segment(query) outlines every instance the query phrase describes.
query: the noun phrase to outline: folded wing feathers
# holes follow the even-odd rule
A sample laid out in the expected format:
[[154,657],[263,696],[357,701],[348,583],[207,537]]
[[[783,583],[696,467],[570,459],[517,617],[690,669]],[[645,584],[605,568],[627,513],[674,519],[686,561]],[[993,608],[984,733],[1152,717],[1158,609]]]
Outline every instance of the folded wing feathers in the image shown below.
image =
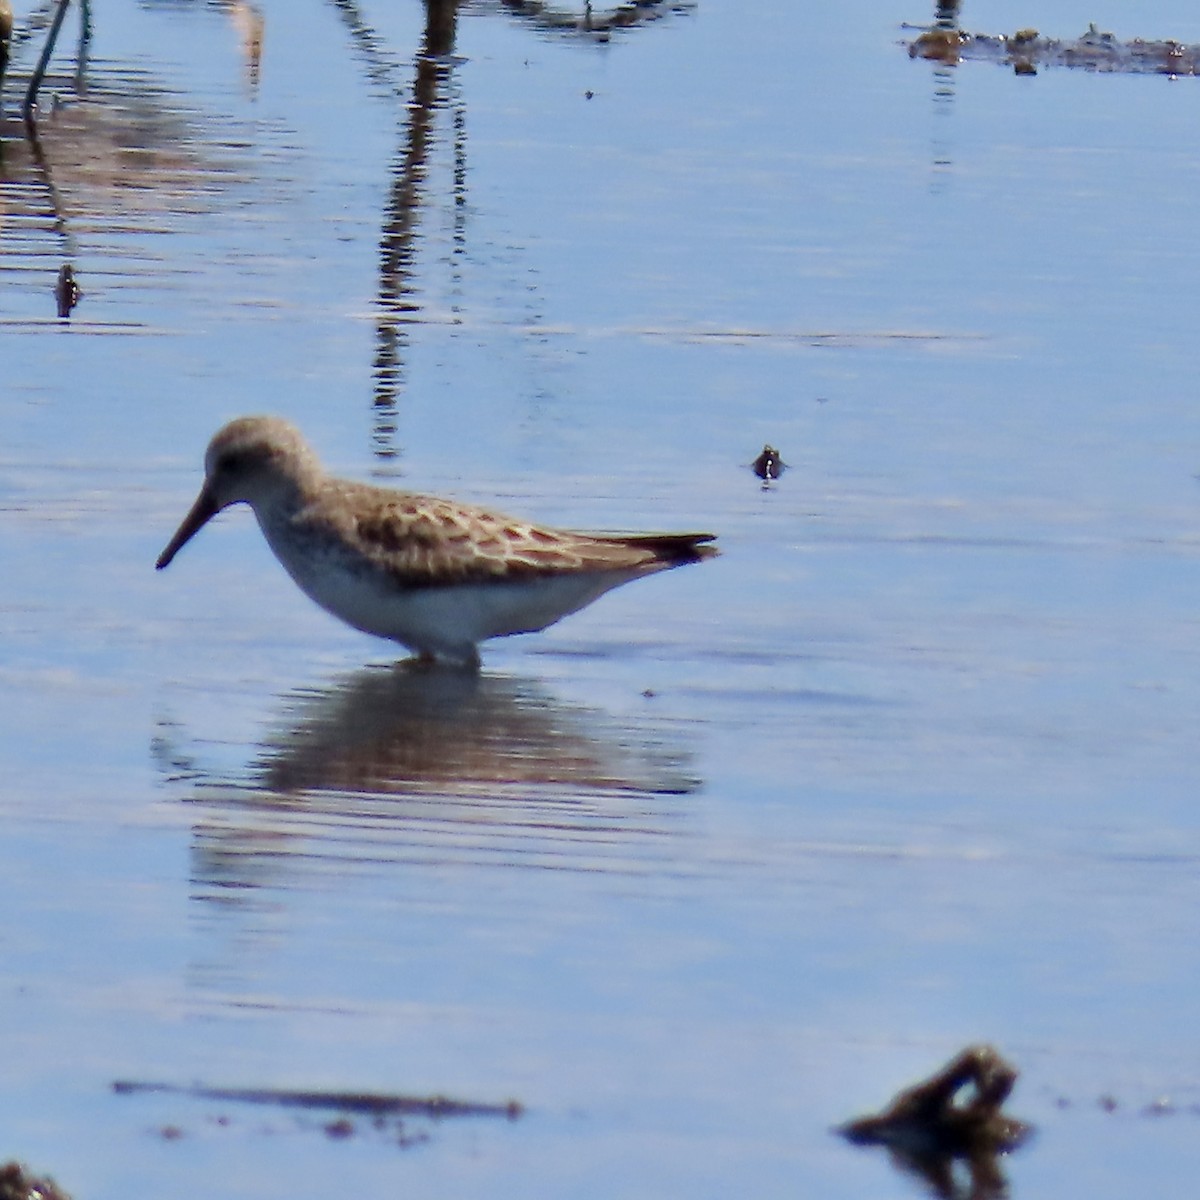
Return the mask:
[[718,553],[709,534],[591,535],[548,529],[488,512],[427,497],[412,497],[408,503],[389,501],[356,518],[356,539],[364,554],[401,582],[449,584],[584,571],[654,570],[695,561]]

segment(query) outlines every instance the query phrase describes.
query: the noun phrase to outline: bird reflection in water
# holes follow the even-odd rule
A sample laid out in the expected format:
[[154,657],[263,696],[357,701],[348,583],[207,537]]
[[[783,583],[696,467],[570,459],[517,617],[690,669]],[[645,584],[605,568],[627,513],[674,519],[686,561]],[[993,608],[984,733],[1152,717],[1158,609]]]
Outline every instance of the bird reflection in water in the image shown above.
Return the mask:
[[404,664],[363,669],[336,685],[287,696],[277,732],[268,735],[243,780],[206,772],[181,756],[174,733],[164,725],[157,743],[164,775],[194,786],[189,799],[200,807],[193,826],[194,882],[213,899],[236,900],[238,889],[302,886],[306,873],[403,863],[473,862],[487,865],[618,871],[643,870],[668,853],[663,842],[679,833],[679,798],[696,790],[700,783],[689,771],[689,755],[645,722],[623,723],[597,710],[556,701],[539,683],[505,676],[421,671]]
[[[147,69],[106,64],[92,73],[87,60],[91,26],[87,6],[82,6],[81,32],[72,73],[48,75],[37,107],[23,124],[10,119],[4,124],[0,158],[0,221],[11,221],[24,235],[0,242],[0,254],[22,259],[37,255],[58,262],[79,255],[78,233],[85,230],[88,251],[104,250],[107,238],[167,232],[188,218],[217,211],[254,178],[255,170],[244,142],[226,124],[219,128],[182,96],[167,89]],[[253,20],[254,6],[230,1],[224,7],[243,34],[244,52],[261,54],[262,25]],[[121,268],[107,272],[144,272],[148,282],[158,282],[148,257],[124,253],[117,257]],[[32,20],[11,35],[13,55],[46,27]],[[27,87],[32,90],[39,81],[36,70]],[[64,315],[61,292],[57,297],[59,316]]]
[[351,791],[390,794],[429,789],[463,792],[487,785],[569,787],[587,792],[608,791],[676,794],[693,790],[696,782],[679,774],[674,758],[655,760],[648,745],[642,757],[629,753],[636,739],[631,731],[612,730],[617,739],[611,743],[602,736],[603,716],[598,712],[556,704],[539,686],[527,680],[488,675],[472,678],[469,673],[427,671],[402,663],[390,668],[366,668],[332,691],[309,694],[294,708],[295,723],[268,745],[260,767],[262,785],[271,792]]
[[[43,82],[70,4],[70,0],[51,0],[33,11],[18,29],[14,24],[14,17],[9,0],[0,0],[0,39],[3,43],[0,55],[0,89],[4,82],[10,60],[26,42],[33,42],[42,37],[39,56],[25,85],[22,112],[30,139],[36,139],[36,108],[40,89]],[[83,90],[92,31],[90,0],[77,0],[80,17],[80,32],[76,55],[75,92]]]
[[[33,13],[20,30],[14,30],[13,14],[9,0],[0,0],[0,89],[2,87],[12,53],[26,41],[32,41],[44,34],[38,59],[25,85],[22,112],[29,138],[37,141],[40,92],[48,71],[71,0],[51,0]],[[228,13],[239,35],[247,79],[252,90],[256,88],[259,78],[265,22],[261,9],[250,0],[215,0],[215,6]],[[86,90],[86,74],[93,26],[90,0],[75,0],[80,16],[80,34],[75,56],[74,92],[80,97]]]

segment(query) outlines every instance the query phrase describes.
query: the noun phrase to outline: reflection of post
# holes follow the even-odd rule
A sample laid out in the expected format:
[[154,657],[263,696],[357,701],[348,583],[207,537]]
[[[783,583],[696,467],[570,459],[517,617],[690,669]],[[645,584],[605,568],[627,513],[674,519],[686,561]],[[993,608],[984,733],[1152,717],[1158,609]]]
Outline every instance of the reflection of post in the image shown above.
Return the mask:
[[77,94],[82,95],[86,92],[86,73],[89,52],[92,35],[92,24],[90,4],[89,0],[82,0],[81,5],[80,28],[78,47],[75,83]]
[[936,5],[935,24],[937,28],[952,29],[957,27],[959,5],[959,0],[940,0]]
[[[406,341],[405,322],[417,306],[411,297],[415,238],[433,118],[442,101],[442,90],[451,73],[459,0],[426,0],[426,23],[422,44],[416,59],[412,102],[409,106],[402,145],[394,162],[394,177],[385,214],[380,247],[380,271],[375,368],[375,452],[381,457],[395,457],[396,410]],[[455,165],[455,192],[461,189],[462,173]],[[456,195],[456,205],[461,209],[461,197]]]
[[62,240],[63,253],[73,256],[77,254],[77,248],[73,234],[67,222],[66,213],[59,191],[55,184],[49,163],[37,132],[36,123],[29,121],[26,125],[26,132],[31,155],[39,181],[44,189],[48,200],[49,213],[53,219],[52,227]]
[[[935,114],[939,112],[947,117],[951,115],[955,98],[955,68],[953,64],[940,63],[933,69]],[[933,190],[939,190],[942,179],[953,166],[953,157],[945,139],[935,133],[932,146]],[[958,28],[960,0],[938,0],[935,6],[934,28],[950,31]]]
[[405,94],[405,89],[397,80],[396,63],[381,48],[379,36],[365,20],[355,0],[329,0],[345,24],[353,39],[355,48],[366,68],[367,76],[376,94],[387,101],[402,98]]

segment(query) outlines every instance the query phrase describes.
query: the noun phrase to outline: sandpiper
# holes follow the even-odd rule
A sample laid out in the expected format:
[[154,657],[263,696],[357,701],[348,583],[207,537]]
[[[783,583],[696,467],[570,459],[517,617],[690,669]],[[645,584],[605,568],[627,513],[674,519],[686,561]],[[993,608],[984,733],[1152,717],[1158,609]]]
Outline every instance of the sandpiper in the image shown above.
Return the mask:
[[454,501],[337,479],[326,473],[298,430],[280,417],[258,416],[234,419],[214,436],[205,454],[205,481],[195,502],[155,564],[161,570],[216,513],[240,501],[251,506],[270,548],[295,582],[318,605],[359,630],[399,642],[425,660],[479,666],[478,644],[488,638],[541,630],[627,581],[718,554],[711,534],[594,535],[547,528]]

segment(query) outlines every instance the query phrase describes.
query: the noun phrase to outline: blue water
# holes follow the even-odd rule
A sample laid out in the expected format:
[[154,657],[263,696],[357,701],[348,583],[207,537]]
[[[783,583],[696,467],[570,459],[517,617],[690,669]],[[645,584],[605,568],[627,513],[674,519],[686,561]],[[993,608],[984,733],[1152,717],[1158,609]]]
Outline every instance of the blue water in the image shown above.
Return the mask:
[[[911,62],[900,42],[925,9],[695,3],[606,40],[549,33],[494,3],[463,5],[452,53],[421,67],[422,6],[266,1],[260,82],[249,82],[233,4],[97,0],[85,98],[73,99],[71,14],[36,158],[23,139],[11,83],[0,193],[0,524],[2,868],[0,872],[0,1148],[87,1199],[136,1194],[290,1197],[331,1193],[585,1197],[918,1196],[920,1184],[828,1133],[977,1040],[993,1041],[1023,1073],[1010,1105],[1040,1136],[1005,1164],[1013,1196],[1191,1196],[1200,1087],[1194,1020],[1200,819],[1194,802],[1200,717],[1200,422],[1194,396],[1198,80]],[[723,557],[623,589],[543,634],[488,645],[479,682],[411,679],[392,671],[393,648],[340,627],[294,591],[244,510],[223,515],[161,575],[152,564],[198,488],[204,444],[225,419],[264,410],[288,416],[338,472],[458,496],[565,526],[714,529]],[[328,1116],[109,1089],[115,1079],[520,1100],[525,1117],[406,1122],[412,1146],[362,1121],[345,1141],[321,1129]],[[1200,39],[1190,6],[1068,5],[1046,15],[972,4],[968,28]],[[53,280],[71,260],[85,295],[68,323],[54,317]],[[766,441],[790,466],[766,491],[747,467]]]

